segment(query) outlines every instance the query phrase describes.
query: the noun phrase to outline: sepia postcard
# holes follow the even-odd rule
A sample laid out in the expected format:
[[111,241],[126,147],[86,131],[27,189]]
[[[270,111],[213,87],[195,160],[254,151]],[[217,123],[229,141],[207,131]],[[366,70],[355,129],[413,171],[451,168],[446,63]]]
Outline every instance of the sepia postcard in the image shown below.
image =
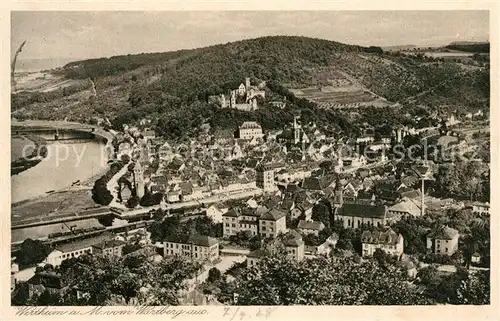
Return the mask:
[[16,4],[2,15],[10,26],[4,49],[11,54],[4,62],[5,110],[4,160],[10,152],[10,181],[6,177],[3,214],[2,315],[10,320],[53,317],[86,317],[238,320],[331,319],[498,319],[498,219],[495,215],[494,184],[496,157],[495,111],[498,107],[498,13],[494,4],[399,7],[320,7],[303,2],[302,7],[244,7],[202,4],[175,6],[94,5]]

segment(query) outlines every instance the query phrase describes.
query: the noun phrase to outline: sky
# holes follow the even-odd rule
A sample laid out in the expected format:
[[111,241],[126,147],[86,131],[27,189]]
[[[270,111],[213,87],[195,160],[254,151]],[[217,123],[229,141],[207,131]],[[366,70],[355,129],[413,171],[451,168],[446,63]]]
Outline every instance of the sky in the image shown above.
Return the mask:
[[11,53],[12,57],[22,41],[28,40],[18,59],[52,58],[78,59],[151,52],[162,52],[183,49],[188,49],[251,38],[274,35],[292,35],[313,37],[366,46],[372,45],[385,46],[414,44],[415,45],[432,45],[447,44],[453,41],[487,41],[489,37],[489,11],[318,11],[314,12],[298,11],[248,11],[124,12],[13,11],[11,15]]

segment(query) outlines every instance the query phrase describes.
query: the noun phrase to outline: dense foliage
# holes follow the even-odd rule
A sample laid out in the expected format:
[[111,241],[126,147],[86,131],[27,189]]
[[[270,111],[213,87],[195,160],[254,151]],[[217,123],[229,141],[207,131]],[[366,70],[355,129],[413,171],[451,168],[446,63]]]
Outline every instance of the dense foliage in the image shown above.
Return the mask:
[[486,201],[490,200],[490,195],[489,187],[490,183],[489,172],[488,173],[489,168],[487,164],[475,161],[461,161],[460,159],[452,164],[441,165],[435,175],[436,181],[436,192],[441,196],[453,197],[463,199]]
[[52,250],[50,247],[38,240],[33,240],[29,238],[24,240],[19,249],[16,253],[16,260],[18,264],[22,267],[32,266],[43,261],[48,255]]
[[94,186],[92,190],[92,199],[98,204],[104,205],[108,205],[113,199],[111,192],[107,188],[107,184],[111,178],[115,175],[121,170],[124,165],[123,161],[118,161],[112,164],[111,164],[110,168],[107,173],[95,181]]
[[[68,306],[83,305],[97,306],[108,305],[125,305],[129,304],[140,305],[144,304],[151,305],[178,305],[178,291],[185,288],[185,280],[190,278],[201,268],[197,263],[177,258],[164,259],[158,263],[152,262],[145,253],[134,253],[129,256],[118,258],[110,258],[88,255],[66,260],[58,267],[54,268],[54,272],[59,273],[68,290],[61,293],[50,295],[46,292],[36,294],[26,302],[17,302],[17,304],[30,305],[64,305]],[[49,272],[52,267],[48,267]]]
[[405,305],[428,304],[433,302],[419,292],[417,287],[407,282],[407,277],[404,271],[393,266],[388,268],[380,266],[375,260],[361,261],[356,258],[325,258],[321,257],[298,262],[290,260],[285,257],[269,257],[262,260],[257,266],[244,269],[236,279],[237,304],[242,305],[382,305]]
[[[286,127],[292,120],[294,114],[301,113],[305,122],[313,121],[332,132],[341,131],[348,135],[358,135],[357,127],[344,113],[317,108],[315,104],[303,99],[296,98],[287,88],[316,87],[325,77],[338,77],[338,73],[347,74],[377,95],[405,105],[418,98],[418,102],[436,108],[442,105],[449,105],[455,108],[483,108],[489,105],[489,68],[465,70],[456,62],[438,61],[418,56],[399,55],[383,52],[380,48],[352,46],[330,41],[300,37],[279,36],[259,38],[203,48],[173,52],[121,56],[88,60],[71,63],[60,71],[65,77],[77,79],[93,78],[99,94],[98,98],[89,99],[78,96],[78,91],[89,86],[88,81],[51,93],[20,93],[13,96],[13,114],[17,117],[31,117],[45,119],[58,119],[66,117],[70,120],[88,122],[95,116],[108,117],[117,129],[124,123],[133,124],[144,116],[157,121],[156,132],[170,138],[180,138],[194,134],[203,122],[209,122],[213,130],[224,129],[234,129],[244,121],[257,120],[265,129]],[[265,103],[255,112],[231,110],[221,110],[206,103],[209,95],[224,93],[237,87],[246,77],[250,77],[253,85],[263,84],[266,95],[266,102],[286,99],[287,107],[283,110]],[[394,110],[384,114],[397,118],[404,113]]]
[[453,43],[445,47],[452,50],[479,53],[490,53],[490,44],[488,43],[478,43],[462,44],[458,43],[454,44]]
[[222,237],[222,223],[215,223],[212,218],[204,215],[193,218],[182,219],[181,217],[176,215],[163,218],[165,216],[161,214],[162,210],[157,210],[153,217],[157,219],[150,225],[148,229],[151,233],[151,237],[152,241],[163,241],[166,236],[174,234],[198,234],[213,237]]

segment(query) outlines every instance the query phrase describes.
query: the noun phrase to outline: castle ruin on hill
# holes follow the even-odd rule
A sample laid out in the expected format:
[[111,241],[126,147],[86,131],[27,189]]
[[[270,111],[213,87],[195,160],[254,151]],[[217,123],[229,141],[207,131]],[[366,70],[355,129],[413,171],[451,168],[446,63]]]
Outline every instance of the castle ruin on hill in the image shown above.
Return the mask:
[[251,86],[249,77],[246,77],[245,84],[241,83],[238,89],[231,90],[226,94],[213,95],[208,97],[208,102],[216,104],[222,108],[232,108],[247,111],[257,110],[259,106],[258,105],[258,98],[265,99],[265,92],[263,89],[265,82],[258,86]]

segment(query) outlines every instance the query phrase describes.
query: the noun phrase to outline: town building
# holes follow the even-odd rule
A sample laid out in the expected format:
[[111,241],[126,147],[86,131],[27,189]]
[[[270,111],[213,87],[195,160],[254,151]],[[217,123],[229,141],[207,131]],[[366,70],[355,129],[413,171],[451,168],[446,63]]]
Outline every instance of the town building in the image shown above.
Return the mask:
[[219,257],[219,242],[217,239],[202,235],[172,234],[167,236],[163,243],[164,247],[164,256],[179,256],[189,258],[195,260],[215,262]]
[[112,236],[106,233],[97,237],[84,239],[70,243],[59,245],[51,252],[48,255],[44,262],[53,266],[59,266],[64,260],[72,258],[76,258],[83,255],[93,253],[93,245],[97,244],[103,241],[112,239]]
[[323,223],[321,222],[316,221],[312,221],[300,220],[298,225],[297,228],[301,233],[306,234],[313,234],[318,237],[320,231],[324,229],[325,227]]
[[282,211],[276,209],[272,209],[261,216],[259,220],[259,232],[262,237],[273,238],[277,237],[281,233],[286,233],[286,213]]
[[312,213],[314,205],[308,201],[306,200],[305,200],[295,205],[293,209],[291,209],[291,218],[293,219],[297,219],[301,217],[303,215],[305,218],[305,220],[310,220],[312,216]]
[[229,209],[229,211],[222,215],[223,223],[223,235],[226,237],[237,234],[238,232],[247,231],[253,236],[260,235],[263,237],[269,237],[273,238],[286,231],[286,213],[276,209],[270,210],[263,206],[260,206],[256,208],[247,207],[242,209],[236,208]]
[[16,257],[12,257],[11,260],[11,292],[15,290],[17,282],[16,274],[19,272],[19,266],[16,262],[15,264]]
[[399,257],[403,254],[404,240],[402,235],[395,232],[390,228],[382,230],[368,231],[368,230],[363,232],[361,237],[362,249],[362,256],[364,257],[373,255],[376,249],[380,249],[386,253],[390,255]]
[[142,135],[143,137],[146,141],[147,142],[154,140],[156,137],[155,132],[152,130],[146,130],[142,132]]
[[489,203],[486,203],[476,202],[472,204],[472,207],[473,213],[481,215],[488,215],[489,213],[490,207]]
[[474,252],[471,257],[471,263],[478,264],[482,263],[481,262],[481,255],[479,253],[475,252]]
[[342,221],[344,228],[360,228],[364,226],[371,226],[382,227],[387,225],[389,217],[387,207],[380,205],[363,204],[357,203],[345,203],[338,207],[335,214],[335,219]]
[[250,121],[246,122],[244,122],[238,129],[240,139],[249,140],[251,140],[255,138],[262,138],[264,135],[262,131],[262,127],[256,122]]
[[458,246],[459,232],[456,230],[447,226],[442,226],[435,229],[427,236],[427,248],[431,253],[438,254],[443,254],[451,256],[458,250]]
[[275,191],[276,189],[275,176],[275,169],[271,166],[268,164],[264,165],[259,165],[256,169],[256,186],[264,190],[265,192],[270,191]]
[[92,253],[94,254],[103,256],[108,257],[121,257],[122,255],[123,248],[126,244],[126,242],[119,240],[113,239],[115,240],[105,240],[97,244],[92,245]]
[[305,256],[305,247],[304,243],[300,234],[292,230],[286,234],[282,234],[279,238],[273,240],[271,243],[267,244],[260,248],[251,252],[247,256],[247,266],[249,267],[256,266],[261,259],[267,256],[271,255],[280,251],[286,255],[289,258],[298,262],[303,260]]
[[405,199],[388,208],[388,211],[390,215],[401,217],[399,218],[406,217],[407,217],[411,216],[416,217],[420,216],[422,212],[421,207],[421,203],[420,205],[417,201],[410,199]]
[[294,260],[299,262],[303,260],[305,256],[305,245],[299,233],[294,233],[294,231],[290,231],[290,232],[283,235],[279,240],[285,248],[286,253],[288,257]]
[[30,299],[35,294],[41,294],[46,291],[51,294],[61,294],[67,287],[60,274],[55,272],[51,270],[37,271],[35,275],[28,280],[28,291],[27,295]]

